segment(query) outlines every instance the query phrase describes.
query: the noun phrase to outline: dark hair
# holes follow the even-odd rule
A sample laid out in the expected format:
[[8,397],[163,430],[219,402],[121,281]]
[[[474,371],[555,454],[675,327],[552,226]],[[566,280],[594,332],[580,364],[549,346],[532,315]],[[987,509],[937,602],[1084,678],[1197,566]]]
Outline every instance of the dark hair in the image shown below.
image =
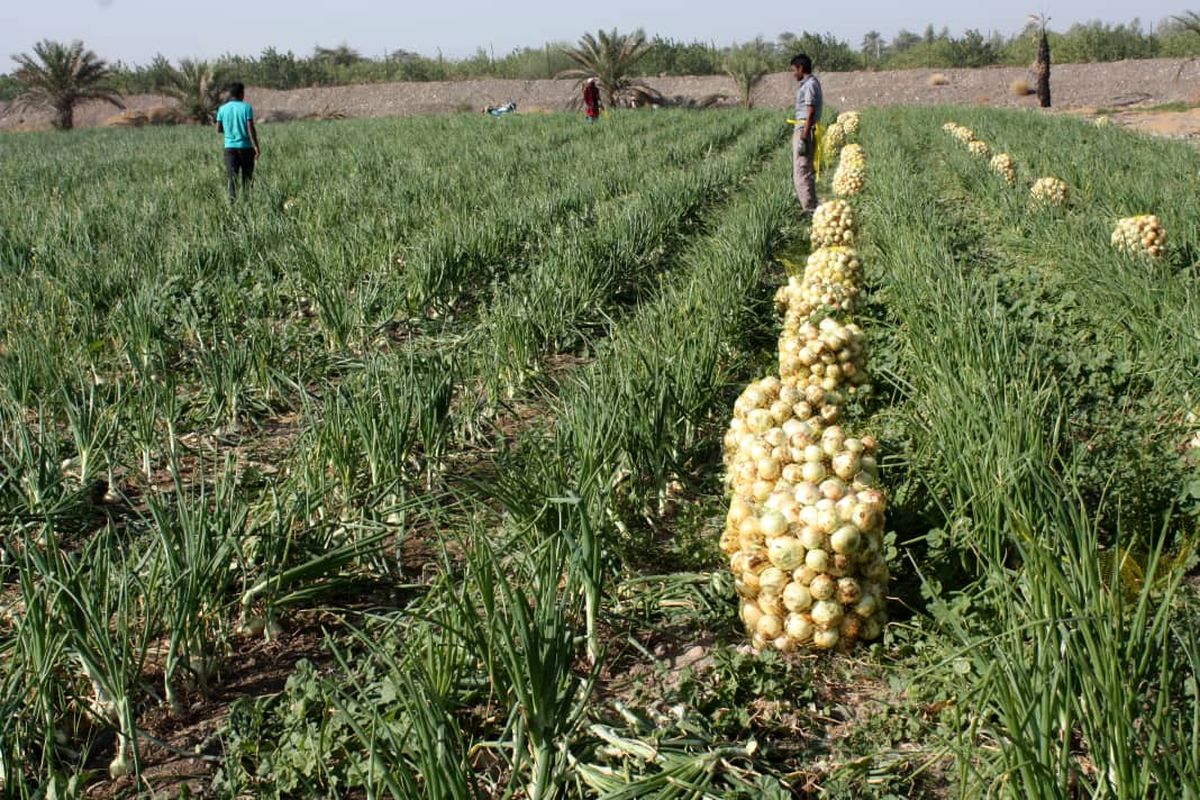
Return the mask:
[[811,58],[805,54],[801,53],[794,56],[790,62],[790,66],[799,67],[803,73],[811,73],[813,68]]
[[240,100],[244,98],[245,88],[244,83],[234,81],[229,86],[229,93],[232,98]]

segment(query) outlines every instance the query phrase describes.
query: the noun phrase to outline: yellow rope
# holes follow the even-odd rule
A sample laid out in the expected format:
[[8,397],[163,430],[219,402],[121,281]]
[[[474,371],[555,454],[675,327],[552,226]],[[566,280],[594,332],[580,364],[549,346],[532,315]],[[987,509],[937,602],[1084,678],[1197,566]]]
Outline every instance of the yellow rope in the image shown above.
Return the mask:
[[[822,166],[824,159],[824,151],[823,142],[825,129],[823,123],[816,123],[813,132],[813,150],[812,157],[815,179],[819,181]],[[794,126],[802,124],[801,120],[789,119],[786,122]]]

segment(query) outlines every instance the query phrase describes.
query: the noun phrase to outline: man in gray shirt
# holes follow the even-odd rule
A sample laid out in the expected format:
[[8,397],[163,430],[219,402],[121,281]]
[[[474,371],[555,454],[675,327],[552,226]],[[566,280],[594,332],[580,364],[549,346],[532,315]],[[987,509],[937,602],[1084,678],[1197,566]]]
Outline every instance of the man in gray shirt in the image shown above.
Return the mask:
[[796,194],[804,216],[809,216],[815,211],[817,204],[814,170],[815,131],[823,110],[822,86],[812,73],[812,60],[805,54],[798,54],[790,61],[791,71],[798,84],[795,101],[795,129],[793,137],[793,174]]

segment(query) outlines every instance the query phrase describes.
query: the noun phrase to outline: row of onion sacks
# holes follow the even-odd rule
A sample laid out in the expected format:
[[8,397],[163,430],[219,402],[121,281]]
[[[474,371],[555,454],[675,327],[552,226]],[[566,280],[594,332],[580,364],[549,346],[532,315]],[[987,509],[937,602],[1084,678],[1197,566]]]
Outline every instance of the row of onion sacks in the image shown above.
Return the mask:
[[[1118,219],[1110,239],[1111,245],[1120,252],[1135,257],[1154,259],[1163,258],[1166,253],[1166,231],[1158,217],[1152,214],[1139,214],[1134,216]],[[1044,176],[1037,179],[1030,188],[1030,205],[1037,210],[1067,207],[1070,193],[1067,183],[1055,176]],[[942,129],[967,145],[975,155],[985,156],[990,152],[987,146],[975,139],[974,131],[951,121],[944,124]],[[1006,153],[993,155],[990,162],[991,169],[998,174],[1011,186],[1017,185],[1017,171],[1015,158]],[[1096,124],[1107,124],[1107,118],[1096,119]]]
[[735,404],[733,417],[724,441],[726,480],[731,502],[720,544],[729,561],[739,598],[739,615],[756,650],[772,647],[785,652],[798,648],[849,650],[856,642],[878,638],[886,621],[886,593],[889,574],[883,550],[885,497],[878,487],[877,444],[871,436],[855,437],[841,425],[842,410],[848,397],[866,385],[865,336],[851,318],[861,291],[861,263],[850,245],[856,238],[852,209],[843,201],[834,201],[816,212],[823,225],[814,225],[814,250],[802,277],[793,277],[775,296],[785,327],[780,338],[780,376],[769,376],[747,386]]

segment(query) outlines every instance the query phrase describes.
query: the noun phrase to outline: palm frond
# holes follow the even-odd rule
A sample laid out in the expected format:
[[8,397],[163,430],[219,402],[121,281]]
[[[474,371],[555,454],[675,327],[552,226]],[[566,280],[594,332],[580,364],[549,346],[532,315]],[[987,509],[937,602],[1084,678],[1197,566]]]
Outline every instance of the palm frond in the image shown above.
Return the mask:
[[1188,11],[1178,15],[1172,16],[1172,20],[1185,30],[1198,34],[1200,34],[1200,13],[1193,11]]
[[68,45],[50,40],[44,40],[34,45],[33,54],[20,54],[13,57],[18,66],[13,75],[23,89],[17,100],[18,106],[26,108],[47,107],[55,111],[54,126],[60,129],[70,129],[73,125],[73,112],[76,105],[85,100],[100,100],[124,109],[120,95],[107,84],[115,73],[107,63],[77,40]]
[[645,32],[639,29],[630,34],[621,34],[615,28],[610,31],[601,30],[594,34],[588,32],[581,37],[576,47],[562,48],[562,52],[579,67],[559,72],[558,77],[578,79],[595,78],[610,108],[618,105],[619,101],[631,97],[635,89],[649,89],[642,80],[633,76],[633,70],[637,62],[652,50],[653,44],[647,40]]

